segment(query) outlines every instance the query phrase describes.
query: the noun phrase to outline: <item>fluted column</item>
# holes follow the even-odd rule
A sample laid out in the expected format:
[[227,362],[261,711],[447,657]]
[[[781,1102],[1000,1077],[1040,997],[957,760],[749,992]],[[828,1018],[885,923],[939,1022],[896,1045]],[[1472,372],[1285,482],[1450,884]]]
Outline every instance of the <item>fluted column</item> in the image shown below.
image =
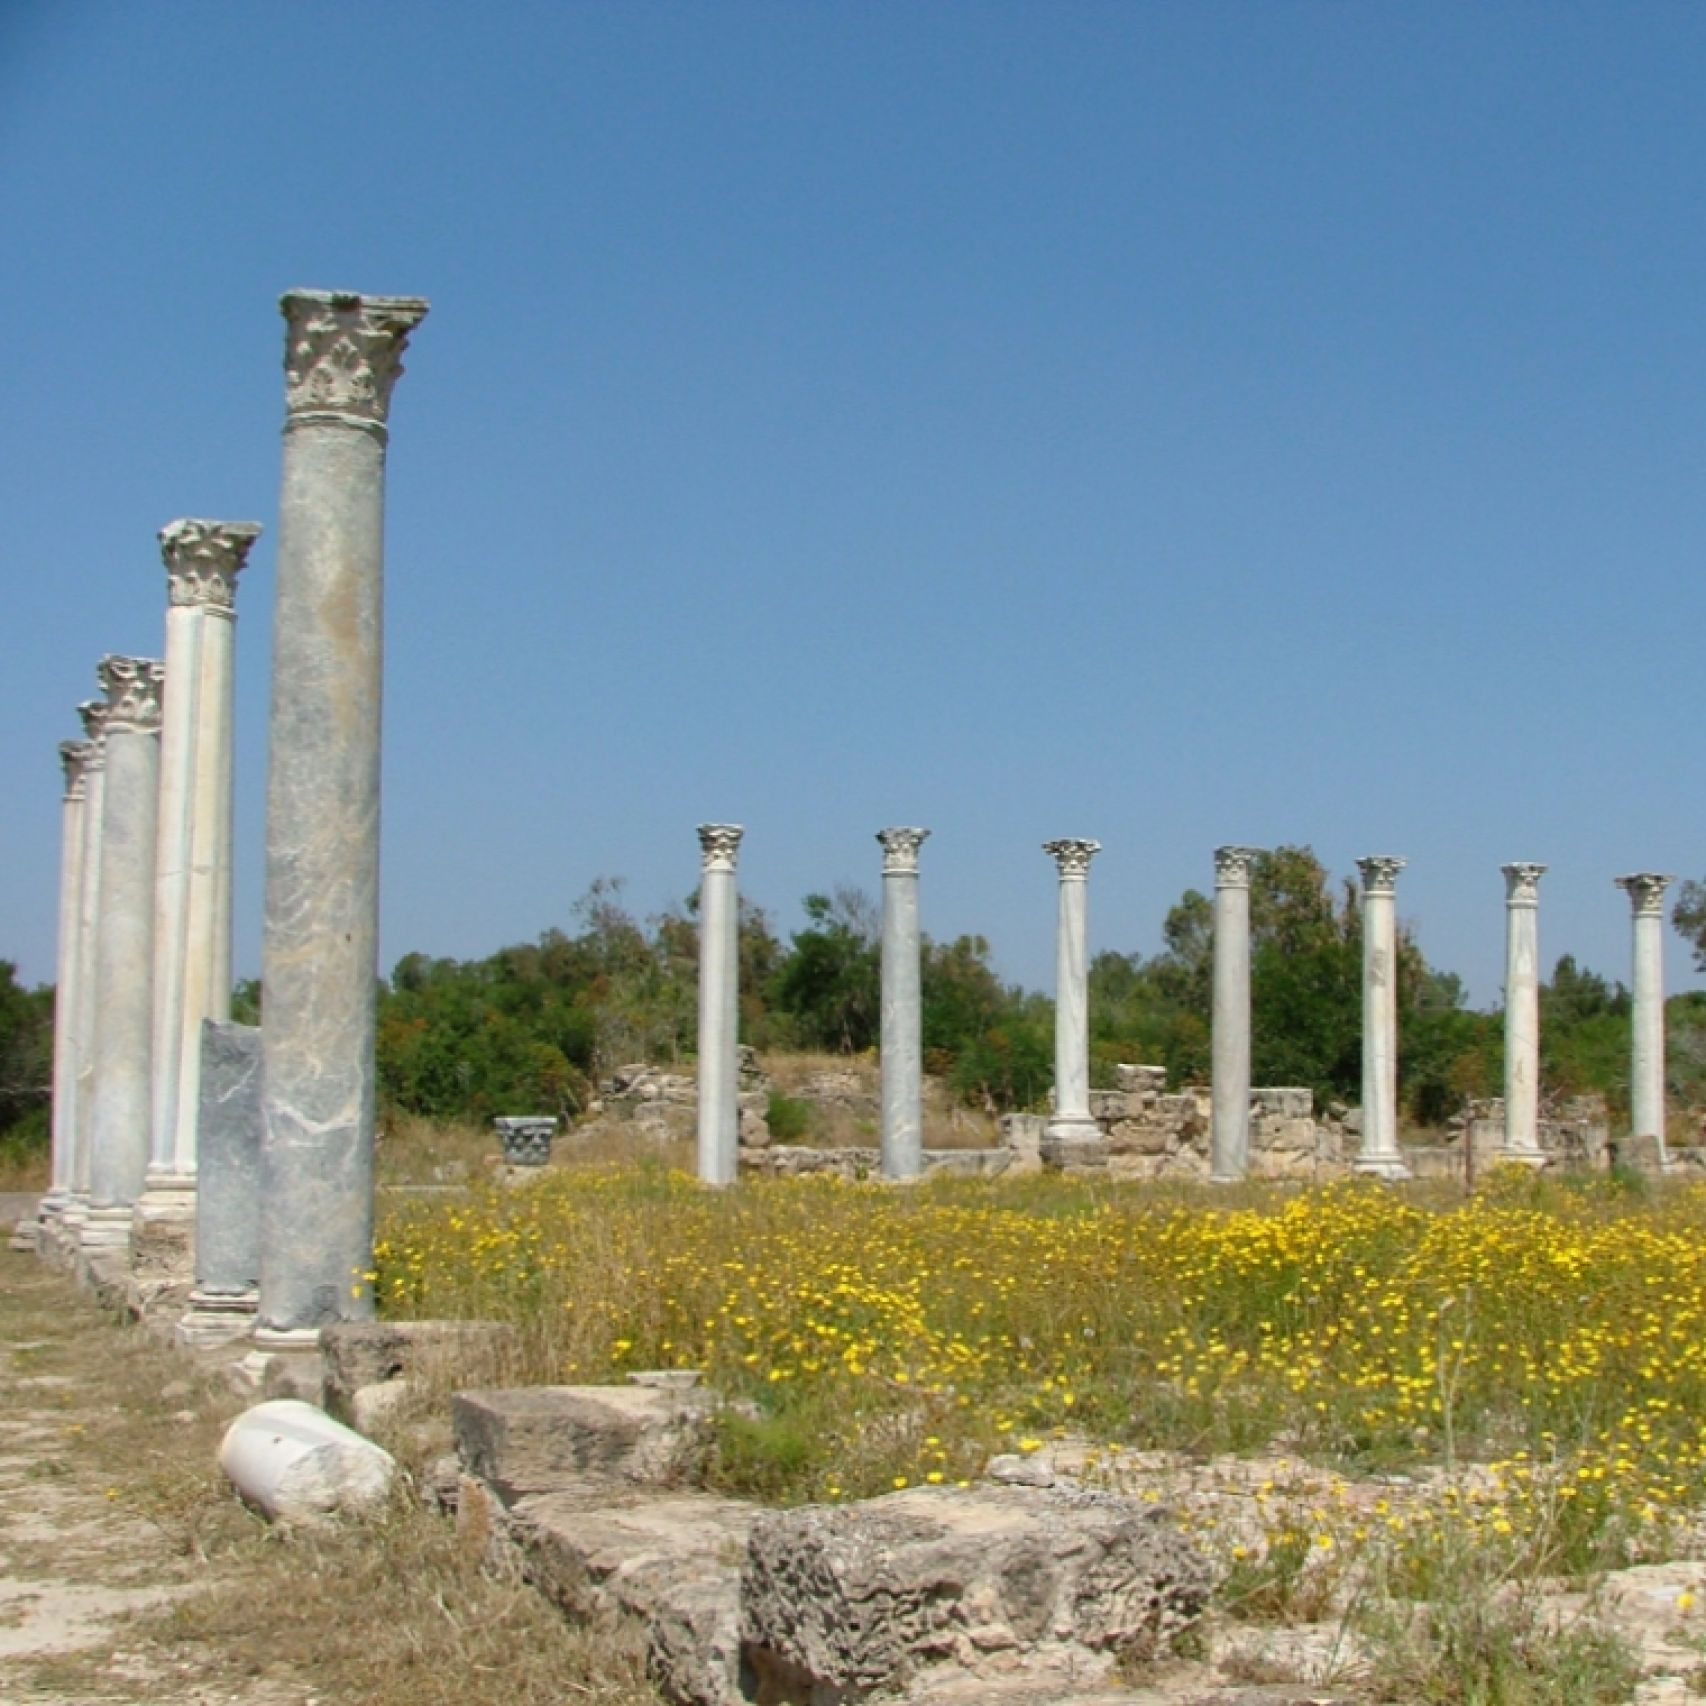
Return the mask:
[[1395,890],[1396,878],[1408,861],[1396,856],[1370,856],[1357,861],[1362,880],[1363,975],[1362,1096],[1363,1141],[1354,1171],[1390,1179],[1409,1178],[1410,1170],[1401,1158],[1397,1133],[1397,945]]
[[181,519],[168,524],[159,534],[167,574],[166,693],[162,719],[159,835],[156,866],[154,1026],[151,1149],[144,1214],[187,1214],[193,1210],[202,1019],[229,1020],[231,992],[231,863],[234,601],[238,577],[260,525]]
[[1261,850],[1242,846],[1224,846],[1215,850],[1215,884],[1213,910],[1211,1177],[1215,1182],[1234,1182],[1247,1177],[1249,1167],[1249,1128],[1251,1077],[1250,890],[1252,867]]
[[262,1031],[263,1197],[257,1342],[276,1348],[312,1341],[321,1325],[370,1315],[375,1097],[384,482],[390,399],[408,336],[428,311],[424,300],[293,290],[280,303],[286,319],[286,410],[276,572],[267,808]]
[[929,829],[891,826],[876,833],[882,847],[881,1034],[881,1168],[884,1178],[899,1180],[917,1178],[923,1171],[921,950],[919,915],[919,851]]
[[86,1216],[90,1196],[95,1055],[96,967],[105,782],[107,704],[91,700],[76,707],[84,726],[88,751],[84,764],[85,796],[83,823],[83,852],[79,881],[76,988],[73,1015],[73,1066],[76,1080],[71,1163],[71,1200],[63,1213],[67,1225],[79,1225]]
[[159,737],[164,666],[155,660],[108,655],[97,668],[107,699],[100,891],[95,960],[96,1002],[90,1172],[91,1204],[81,1235],[85,1245],[121,1245],[129,1243],[132,1207],[143,1190],[149,1150],[154,874],[157,829]]
[[698,1177],[706,1184],[725,1185],[735,1182],[738,1166],[738,902],[735,865],[744,829],[737,824],[704,824],[697,829],[703,855],[698,915],[700,930],[697,1110]]
[[50,1187],[38,1211],[43,1216],[60,1214],[70,1200],[73,1187],[77,1081],[76,1059],[81,883],[85,836],[84,823],[88,779],[85,771],[92,747],[86,742],[62,742],[59,748],[64,780],[55,995]]
[[1057,938],[1057,972],[1054,1107],[1045,1135],[1058,1142],[1091,1141],[1102,1135],[1089,1110],[1087,879],[1089,866],[1101,844],[1093,839],[1054,839],[1042,849],[1055,859],[1059,875]]
[[1548,866],[1531,862],[1514,862],[1501,866],[1507,885],[1506,910],[1505,1051],[1505,1131],[1500,1160],[1533,1166],[1544,1165],[1545,1157],[1539,1142],[1539,1059],[1538,882]]
[[1669,1161],[1666,1140],[1664,971],[1663,966],[1663,898],[1673,876],[1647,872],[1618,877],[1614,881],[1628,893],[1632,908],[1633,936],[1633,990],[1631,1088],[1631,1133],[1656,1138],[1661,1166]]

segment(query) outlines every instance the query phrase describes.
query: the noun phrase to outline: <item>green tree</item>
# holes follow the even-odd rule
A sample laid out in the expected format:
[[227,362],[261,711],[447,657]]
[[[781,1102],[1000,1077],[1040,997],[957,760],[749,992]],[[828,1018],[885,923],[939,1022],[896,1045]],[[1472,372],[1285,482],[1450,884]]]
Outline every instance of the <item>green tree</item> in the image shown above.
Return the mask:
[[768,991],[771,1004],[792,1021],[793,1037],[801,1045],[845,1053],[861,1052],[876,1045],[880,1026],[880,956],[877,911],[863,891],[843,886],[832,895],[810,894],[803,902],[809,925],[791,937],[791,950],[772,975]]
[[27,990],[17,982],[15,963],[0,959],[0,1133],[31,1148],[46,1143],[49,1125],[53,1063],[53,990],[49,985]]

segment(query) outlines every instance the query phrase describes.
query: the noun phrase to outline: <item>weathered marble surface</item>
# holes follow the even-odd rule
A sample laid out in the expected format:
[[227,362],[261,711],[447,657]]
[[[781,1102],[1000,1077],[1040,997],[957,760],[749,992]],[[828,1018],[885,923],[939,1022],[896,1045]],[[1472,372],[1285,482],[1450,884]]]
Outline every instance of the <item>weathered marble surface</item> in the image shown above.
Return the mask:
[[736,888],[736,864],[743,827],[729,824],[704,824],[698,830],[702,852],[698,1040],[698,1101],[697,1134],[698,1173],[702,1182],[719,1186],[733,1183],[737,1175],[739,1140],[738,1073],[738,900]]
[[1532,862],[1512,862],[1501,867],[1506,883],[1505,1087],[1505,1142],[1501,1160],[1539,1166],[1545,1159],[1539,1140],[1539,1012],[1538,883],[1548,866]]
[[73,1036],[76,1094],[71,1173],[72,1190],[66,1216],[76,1222],[86,1213],[90,1191],[92,1146],[96,995],[96,940],[100,898],[101,851],[103,846],[107,708],[104,701],[85,701],[77,707],[86,732],[84,838],[79,887],[78,956]]
[[1664,940],[1663,896],[1673,878],[1667,874],[1647,872],[1622,876],[1614,880],[1629,895],[1632,911],[1633,941],[1633,992],[1631,1072],[1631,1134],[1656,1138],[1661,1166],[1666,1161],[1665,1036],[1663,950]]
[[1409,1177],[1398,1146],[1397,1062],[1397,944],[1395,883],[1407,861],[1396,856],[1378,855],[1357,860],[1362,879],[1363,933],[1362,1148],[1355,1170],[1394,1180]]
[[1211,1133],[1211,1178],[1228,1183],[1243,1179],[1249,1170],[1249,1108],[1251,1065],[1250,946],[1250,882],[1253,863],[1260,849],[1229,845],[1216,848],[1213,929],[1211,1068],[1214,1097]]
[[55,998],[50,1187],[39,1208],[42,1215],[57,1215],[71,1199],[77,1114],[76,1023],[80,961],[81,882],[84,855],[87,779],[86,766],[92,748],[85,742],[63,742],[59,747],[64,779]]
[[886,1179],[915,1179],[923,1172],[921,941],[919,917],[919,851],[929,829],[892,826],[876,833],[883,850],[881,952],[881,1172]]
[[1059,875],[1054,1100],[1047,1136],[1051,1142],[1096,1144],[1101,1136],[1088,1108],[1089,1049],[1088,1022],[1087,875],[1092,858],[1100,849],[1099,841],[1069,837],[1045,843],[1043,850],[1056,860]]

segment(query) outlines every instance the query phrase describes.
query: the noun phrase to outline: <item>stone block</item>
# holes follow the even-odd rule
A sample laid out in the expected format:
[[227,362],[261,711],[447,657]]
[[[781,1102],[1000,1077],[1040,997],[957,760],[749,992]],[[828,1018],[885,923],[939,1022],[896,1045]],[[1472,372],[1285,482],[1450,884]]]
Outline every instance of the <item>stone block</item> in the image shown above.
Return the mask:
[[1251,1090],[1251,1106],[1256,1118],[1272,1117],[1287,1120],[1313,1120],[1314,1108],[1314,1093],[1306,1087],[1260,1087]]
[[1174,1527],[1172,1512],[1122,1496],[1057,1486],[1049,1488],[912,1489],[857,1505],[766,1513],[752,1527],[741,1582],[743,1652],[763,1699],[782,1703],[856,1702],[905,1688],[947,1667],[993,1680],[1022,1671],[1041,1677],[1097,1683],[1122,1662],[1152,1657],[1202,1613],[1212,1582],[1204,1557]]
[[679,1484],[698,1462],[709,1441],[710,1399],[702,1394],[649,1387],[547,1386],[461,1392],[452,1399],[452,1421],[457,1449],[465,1470],[489,1484],[506,1503],[573,1484],[600,1483],[609,1488]]
[[1111,1155],[1134,1154],[1156,1155],[1164,1153],[1175,1144],[1178,1135],[1175,1128],[1153,1121],[1122,1120],[1108,1127],[1107,1138]]
[[1045,1134],[1040,1147],[1040,1154],[1044,1167],[1067,1173],[1097,1173],[1107,1169],[1110,1154],[1108,1140],[1103,1137],[1064,1137]]
[[1028,1114],[1006,1114],[999,1118],[999,1135],[1002,1146],[1024,1154],[1035,1155],[1039,1153],[1047,1122],[1043,1116]]
[[1119,1089],[1128,1093],[1158,1095],[1165,1091],[1167,1074],[1164,1066],[1137,1064],[1120,1064],[1115,1067],[1116,1083]]
[[1138,1111],[1141,1101],[1135,1106],[1124,1090],[1093,1089],[1088,1092],[1089,1111],[1093,1119],[1106,1122],[1124,1120]]
[[1663,1169],[1658,1137],[1651,1135],[1623,1135],[1608,1141],[1606,1151],[1610,1166],[1657,1174]]
[[472,1321],[337,1322],[320,1329],[320,1349],[323,1362],[323,1403],[332,1414],[349,1418],[355,1393],[364,1388],[406,1379],[422,1384],[457,1384],[495,1378],[506,1354],[515,1344],[515,1328],[504,1323]]
[[543,1166],[549,1163],[558,1123],[554,1116],[501,1116],[494,1118],[493,1123],[499,1135],[503,1163],[513,1166]]

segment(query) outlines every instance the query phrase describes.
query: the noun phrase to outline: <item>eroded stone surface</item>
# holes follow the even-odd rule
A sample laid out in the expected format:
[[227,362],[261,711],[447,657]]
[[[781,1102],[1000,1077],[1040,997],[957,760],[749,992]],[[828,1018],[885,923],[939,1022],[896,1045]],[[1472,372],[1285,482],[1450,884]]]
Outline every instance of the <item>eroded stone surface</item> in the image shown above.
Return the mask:
[[515,1339],[515,1329],[505,1323],[469,1321],[342,1322],[321,1330],[320,1348],[324,1361],[324,1405],[330,1413],[347,1419],[353,1415],[354,1394],[363,1389],[401,1381],[445,1383],[452,1375],[464,1379],[492,1378]]

